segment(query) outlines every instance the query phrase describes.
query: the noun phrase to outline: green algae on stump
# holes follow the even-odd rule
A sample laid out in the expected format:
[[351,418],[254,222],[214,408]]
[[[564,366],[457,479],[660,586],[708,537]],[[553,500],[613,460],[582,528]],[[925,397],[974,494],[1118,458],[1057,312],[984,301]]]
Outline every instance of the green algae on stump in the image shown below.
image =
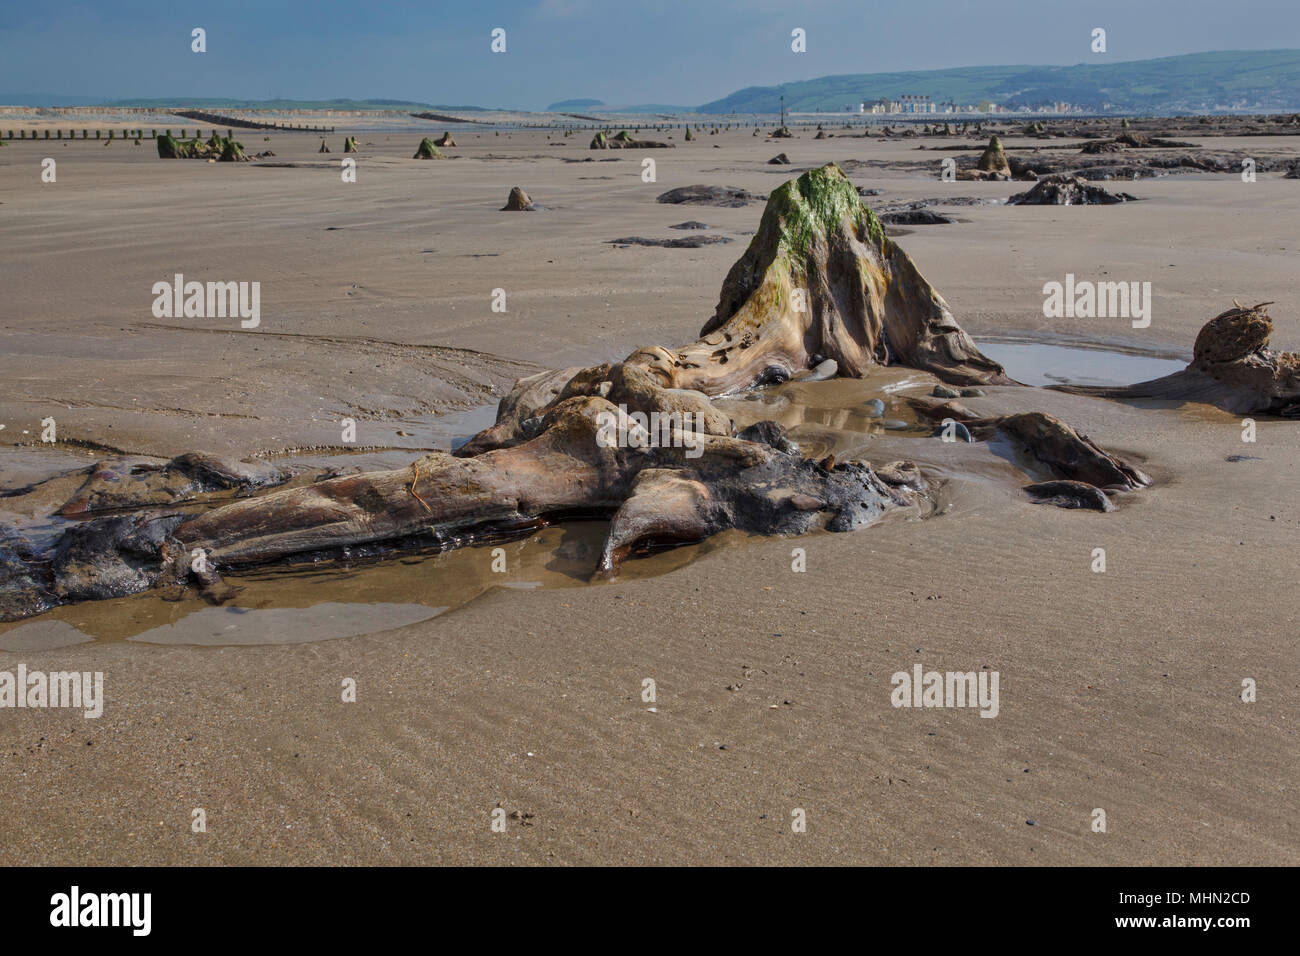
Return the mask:
[[248,161],[249,157],[245,154],[241,143],[229,137],[222,137],[215,134],[206,142],[199,139],[179,141],[172,137],[168,131],[157,137],[156,141],[159,158],[177,158],[212,159],[224,162],[235,162]]
[[157,138],[157,146],[159,158],[189,158],[191,153],[190,144],[177,141],[167,132]]
[[221,149],[221,153],[219,157],[219,162],[231,162],[246,161],[248,158],[245,154],[241,143],[231,138],[225,138]]
[[429,138],[425,137],[422,140],[413,158],[425,160],[434,159],[440,159],[444,158],[437,146]]
[[785,381],[807,368],[813,356],[834,360],[842,376],[861,377],[873,366],[899,364],[922,369],[954,384],[1009,383],[1001,366],[982,355],[905,252],[884,234],[883,226],[839,167],[830,163],[787,182],[772,193],[753,241],[726,276],[714,316],[701,328],[701,341],[676,351],[650,350],[644,357],[676,387],[695,388],[717,395],[765,382]]
[[1010,168],[1002,145],[997,135],[992,135],[989,143],[977,163],[977,169],[982,172],[1003,173],[1010,177]]

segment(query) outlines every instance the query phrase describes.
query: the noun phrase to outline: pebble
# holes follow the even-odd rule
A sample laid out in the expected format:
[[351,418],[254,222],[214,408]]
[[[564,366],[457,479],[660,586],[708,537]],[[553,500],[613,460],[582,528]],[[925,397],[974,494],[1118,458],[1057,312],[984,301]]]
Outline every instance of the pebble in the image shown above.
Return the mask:
[[986,393],[978,388],[971,387],[961,389],[959,393],[960,397],[967,398],[974,398],[985,397]]
[[955,389],[945,385],[940,384],[935,386],[932,391],[932,396],[946,399],[957,398],[960,393]]
[[909,427],[906,422],[899,420],[883,420],[883,427],[887,430],[903,430]]
[[869,417],[876,418],[883,416],[885,405],[883,401],[879,399],[873,399],[866,402],[865,405]]

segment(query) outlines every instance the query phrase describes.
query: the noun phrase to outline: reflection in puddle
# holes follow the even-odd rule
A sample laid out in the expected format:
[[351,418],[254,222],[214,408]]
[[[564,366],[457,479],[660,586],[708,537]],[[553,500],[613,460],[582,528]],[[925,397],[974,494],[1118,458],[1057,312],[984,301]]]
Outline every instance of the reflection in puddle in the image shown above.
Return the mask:
[[157,626],[127,639],[144,643],[207,645],[217,646],[302,643],[365,634],[426,620],[442,612],[445,608],[430,608],[417,604],[410,605],[386,603],[356,604],[326,602],[307,607],[244,608],[236,603],[230,606],[201,608],[175,622]]
[[1092,386],[1122,386],[1157,378],[1183,370],[1187,362],[1139,353],[1039,343],[980,341],[979,348],[986,355],[1004,366],[1009,376],[1025,385],[1042,386],[1066,384]]
[[[16,489],[32,483],[39,482],[57,474],[87,467],[105,455],[95,451],[62,447],[35,446],[31,447],[6,447],[0,460],[0,489]],[[6,430],[3,437],[8,438],[12,435]]]
[[714,404],[730,416],[738,430],[760,421],[773,420],[786,427],[792,440],[797,442],[804,457],[821,458],[830,453],[844,459],[865,455],[874,438],[890,436],[912,439],[930,434],[932,426],[919,420],[914,410],[898,393],[916,387],[930,387],[935,379],[910,369],[894,367],[878,369],[862,379],[841,378],[822,382],[794,382],[753,391],[743,397],[715,400]]

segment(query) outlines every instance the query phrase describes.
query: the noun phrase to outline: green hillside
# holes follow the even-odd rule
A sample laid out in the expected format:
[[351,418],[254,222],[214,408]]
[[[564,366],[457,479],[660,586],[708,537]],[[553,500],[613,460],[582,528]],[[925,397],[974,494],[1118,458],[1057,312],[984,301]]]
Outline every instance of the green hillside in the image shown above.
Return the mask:
[[782,93],[786,108],[795,111],[838,111],[851,104],[906,94],[928,95],[940,103],[952,101],[961,106],[987,100],[1005,106],[1033,106],[1061,101],[1090,108],[1110,107],[1123,110],[1209,110],[1220,106],[1289,110],[1300,109],[1300,50],[1224,51],[1128,62],[1049,66],[961,67],[941,70],[829,76],[770,87],[750,87],[700,107],[701,113],[767,113],[779,111]]

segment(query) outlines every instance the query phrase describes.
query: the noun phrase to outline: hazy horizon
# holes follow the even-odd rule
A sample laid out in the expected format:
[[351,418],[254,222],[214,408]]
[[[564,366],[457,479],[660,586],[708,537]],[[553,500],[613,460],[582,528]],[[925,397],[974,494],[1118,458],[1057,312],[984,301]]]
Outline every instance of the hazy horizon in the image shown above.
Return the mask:
[[[871,11],[844,0],[801,3],[725,0],[706,5],[667,0],[638,7],[584,0],[535,0],[475,5],[395,3],[379,8],[328,0],[307,6],[284,2],[211,4],[142,0],[98,6],[77,1],[54,10],[10,6],[0,11],[0,90],[2,95],[105,102],[130,99],[353,100],[375,99],[534,110],[565,99],[594,98],[614,107],[650,103],[696,106],[751,86],[770,86],[829,75],[1008,65],[1041,66],[1123,62],[1222,50],[1274,50],[1300,47],[1300,10],[1291,0],[1250,0],[1228,9],[1207,0],[1149,3],[1138,9],[1117,0],[1101,0],[1088,10],[1048,9],[1030,0],[906,2],[887,0]],[[1107,30],[1107,53],[1090,52],[1091,30]],[[206,30],[206,53],[191,52],[191,30]],[[791,52],[791,30],[805,30],[807,53]],[[491,52],[492,32],[506,30],[506,52]]]

